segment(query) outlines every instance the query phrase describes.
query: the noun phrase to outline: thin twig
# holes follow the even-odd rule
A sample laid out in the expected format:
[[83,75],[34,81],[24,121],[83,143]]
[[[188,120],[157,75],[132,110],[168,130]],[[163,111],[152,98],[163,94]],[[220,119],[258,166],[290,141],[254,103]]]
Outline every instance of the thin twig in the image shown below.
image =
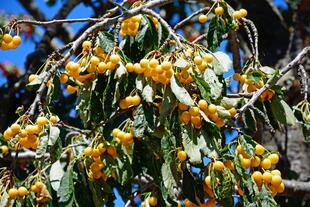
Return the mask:
[[184,19],[175,25],[173,29],[176,30],[180,28],[188,22],[194,17],[197,16],[197,15],[209,10],[211,8],[209,7],[205,7],[203,8],[202,8],[199,10],[193,13],[189,16]]

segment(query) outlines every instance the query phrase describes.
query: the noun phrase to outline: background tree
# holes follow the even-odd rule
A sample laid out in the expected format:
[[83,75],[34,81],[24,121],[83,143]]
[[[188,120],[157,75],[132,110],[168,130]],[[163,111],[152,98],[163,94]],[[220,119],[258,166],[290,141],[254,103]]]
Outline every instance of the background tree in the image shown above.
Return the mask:
[[[21,186],[41,186],[43,180],[48,188],[37,193],[37,201],[33,201],[31,196],[26,196],[22,203],[27,206],[31,203],[47,203],[52,206],[77,205],[83,206],[85,201],[92,202],[92,206],[100,206],[104,202],[113,207],[114,196],[110,187],[117,189],[128,206],[136,206],[140,199],[150,204],[158,202],[158,206],[176,205],[176,200],[203,204],[203,196],[215,197],[218,203],[225,206],[246,205],[275,206],[269,193],[263,189],[256,193],[254,182],[246,186],[251,178],[237,165],[240,161],[234,153],[227,152],[227,145],[233,152],[237,141],[241,144],[243,157],[252,156],[257,143],[263,143],[267,149],[281,152],[280,161],[276,166],[282,173],[286,187],[284,194],[277,196],[276,201],[283,206],[308,205],[309,176],[308,145],[304,138],[309,139],[309,124],[305,120],[309,112],[309,107],[302,116],[297,109],[295,114],[299,121],[292,128],[281,124],[292,124],[291,112],[283,100],[291,106],[297,105],[303,99],[307,100],[307,76],[309,69],[307,55],[309,41],[309,0],[284,2],[285,7],[278,7],[271,1],[229,1],[216,4],[210,1],[142,2],[117,3],[110,1],[82,1],[74,0],[65,2],[54,18],[57,22],[49,22],[35,2],[19,0],[20,4],[29,12],[33,20],[11,20],[9,24],[3,19],[3,34],[8,33],[10,28],[24,37],[34,34],[37,25],[44,25],[45,31],[36,42],[36,50],[29,55],[25,64],[26,74],[21,76],[16,68],[4,64],[0,65],[7,80],[1,88],[1,113],[0,130],[4,131],[16,121],[29,125],[31,120],[44,125],[43,113],[53,124],[56,113],[60,121],[51,125],[47,125],[37,138],[40,144],[36,146],[23,146],[20,140],[3,141],[1,165],[4,165],[2,184],[2,205],[6,205],[8,189]],[[198,49],[208,65],[200,67],[198,73],[193,70],[190,75],[194,82],[189,84],[177,75],[166,87],[139,76],[139,65],[132,66],[126,62],[150,64],[139,60],[151,59],[152,54],[156,59],[161,55],[172,63],[176,72],[185,67],[184,61],[198,65],[200,59],[193,57],[190,61],[191,51],[187,48],[195,48],[192,43],[199,43],[209,48]],[[238,75],[234,76],[241,84],[232,81],[226,85],[223,78],[232,78],[232,70],[222,75],[223,66],[219,61],[230,63],[224,53],[214,53],[211,57],[207,55],[218,48],[231,54],[235,73],[247,74],[247,79],[259,83],[262,79],[265,84],[269,74],[274,72],[273,67],[287,73],[276,86],[271,82],[273,97],[265,97],[265,102],[257,101],[252,98],[258,98],[267,89],[266,85],[260,89],[247,90],[243,94],[242,81]],[[182,121],[186,122],[185,113],[175,109],[178,101],[191,106],[183,85],[197,104],[202,98],[217,105],[225,124],[206,113],[212,122],[205,115],[201,130],[192,120],[192,127],[179,123],[178,114],[184,114]],[[220,95],[228,97],[230,106],[236,97],[244,97],[235,107],[241,110],[232,120],[224,114],[231,108],[222,98],[215,98],[217,89],[222,83],[228,88],[220,90]],[[92,155],[94,149],[108,152],[101,156],[106,166],[98,179],[93,174],[97,165],[92,165],[87,155]],[[82,4],[93,9],[93,18],[72,20],[66,19],[72,10]],[[89,69],[80,77],[69,74],[68,50],[73,59],[80,60],[79,64]],[[124,18],[135,17],[139,27],[134,34],[126,34]],[[106,65],[96,65],[97,60],[89,54],[95,54],[101,62],[107,59],[118,64],[113,72],[104,73]],[[68,26],[63,25],[62,19],[66,22],[87,22],[73,37]],[[71,77],[66,84],[68,92],[73,93],[78,89],[77,98],[62,91],[67,78],[62,67],[67,65],[66,71]],[[247,9],[249,15],[241,20],[231,7],[237,11],[241,8]],[[218,175],[217,168],[221,171],[221,163],[216,163],[215,158],[225,162],[224,177]],[[6,144],[13,150],[17,143],[24,148],[16,152],[7,153]],[[27,87],[32,91],[25,90],[30,74],[38,73]],[[114,131],[121,123],[125,124],[125,133]],[[51,44],[57,37],[65,46],[61,47]],[[214,77],[215,85],[200,76],[201,71],[206,78]],[[204,72],[204,67],[213,69],[217,76]],[[225,9],[223,16],[214,10],[220,6]],[[237,172],[230,170],[229,160],[233,161]],[[211,19],[203,25],[197,21],[198,17],[202,23],[205,17]],[[91,67],[93,62],[97,68],[95,78]],[[72,116],[73,110],[77,104],[79,113]],[[212,179],[212,184],[208,190],[208,174]],[[128,100],[138,106],[128,108]],[[133,146],[130,141],[133,133],[136,138]],[[146,9],[156,7],[158,14]],[[184,35],[186,39],[176,35],[173,30]],[[84,151],[86,158],[82,155],[83,147],[92,146]],[[255,105],[247,103],[247,99],[256,101]],[[232,200],[232,194],[243,195]],[[189,111],[193,115],[197,109],[193,107]],[[52,7],[58,1],[48,1]],[[220,184],[215,182],[215,177],[220,177]],[[133,69],[136,73],[126,73],[125,66],[128,72]],[[199,106],[202,111],[204,102],[200,102]],[[243,136],[244,132],[255,139]],[[124,136],[129,139],[129,143],[124,142]],[[219,141],[218,145],[207,140]],[[115,152],[116,148],[118,156],[114,161]],[[297,56],[292,65],[288,63]],[[118,33],[125,37],[119,40]],[[158,59],[162,66],[165,61]],[[139,105],[141,97],[144,104]],[[9,199],[17,205],[18,201]],[[181,57],[182,50],[187,52]],[[235,184],[239,190],[235,193]],[[206,185],[202,182],[207,177]],[[127,11],[130,6],[135,9]],[[142,13],[146,16],[135,16]],[[180,110],[187,108],[181,105]],[[159,126],[153,123],[159,121]],[[34,153],[25,148],[31,148]],[[27,177],[26,182],[21,181]]]

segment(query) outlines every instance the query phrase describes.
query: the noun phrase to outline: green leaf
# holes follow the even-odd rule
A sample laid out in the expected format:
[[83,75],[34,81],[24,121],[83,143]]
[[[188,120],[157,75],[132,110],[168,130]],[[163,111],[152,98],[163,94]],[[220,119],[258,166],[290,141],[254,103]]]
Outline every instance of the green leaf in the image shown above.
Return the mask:
[[232,62],[229,56],[226,54],[220,51],[213,53],[214,59],[212,62],[213,67],[216,75],[222,75],[229,70],[232,66]]
[[246,129],[252,131],[256,131],[257,129],[257,127],[255,115],[253,111],[254,110],[249,109],[245,111],[242,115],[245,126]]
[[45,154],[47,150],[48,142],[48,136],[47,132],[43,131],[45,132],[41,133],[40,138],[40,142],[36,150],[36,154],[35,158],[38,159],[42,158]]
[[195,104],[187,90],[181,85],[175,76],[172,76],[171,80],[170,81],[170,86],[172,91],[176,97],[180,102],[189,106],[193,106]]
[[284,108],[286,121],[286,124],[291,125],[295,125],[296,121],[296,116],[295,118],[294,113],[291,108],[284,100],[280,100],[281,103],[283,108]]
[[259,83],[261,81],[262,77],[262,75],[259,71],[255,70],[249,73],[247,73],[247,79],[250,80],[254,81],[255,83]]
[[190,128],[192,127],[186,126],[182,128],[182,141],[184,148],[184,149],[187,154],[189,158],[189,161],[193,164],[198,164],[202,163],[202,161],[201,150],[206,147],[207,147],[206,141],[205,141],[204,137],[200,136],[192,131],[194,129]]
[[59,203],[61,207],[69,207],[73,206],[74,197],[74,193],[73,174],[73,168],[72,163],[70,163],[60,182],[60,184],[57,194],[59,197]]
[[118,181],[121,185],[125,185],[126,183],[131,181],[131,179],[133,176],[133,171],[131,165],[130,160],[127,155],[121,155],[123,156],[118,156],[117,159],[118,168],[117,169],[117,177]]
[[211,101],[210,97],[211,93],[211,89],[208,83],[201,77],[199,75],[195,70],[194,73],[194,78],[198,88],[199,88],[201,95],[203,99],[209,102]]
[[112,105],[117,105],[118,100],[123,96],[126,91],[126,89],[128,85],[128,80],[126,74],[125,67],[121,63],[119,67],[117,70],[115,75],[115,79],[117,79],[117,81],[115,87],[114,96],[113,100]]
[[27,84],[27,88],[30,90],[37,90],[43,81],[47,73],[48,72],[44,72],[40,74],[39,73],[38,78]]
[[77,104],[76,108],[78,111],[80,118],[86,123],[90,120],[91,114],[91,110],[92,92],[94,91],[97,81],[98,80],[93,80],[95,81],[85,83],[85,84],[81,86],[77,93]]
[[272,112],[274,116],[279,122],[283,124],[294,125],[296,121],[296,119],[292,110],[285,101],[277,97],[275,97],[271,99],[271,106]]
[[261,190],[259,194],[259,197],[261,206],[276,207],[278,206],[276,202],[272,196],[270,191],[267,189],[265,185],[263,185]]
[[59,137],[60,133],[60,129],[58,127],[52,126],[51,126],[49,130],[49,134],[48,145],[50,146],[54,145]]
[[255,154],[255,151],[253,146],[251,140],[248,140],[252,138],[251,137],[242,135],[241,134],[238,138],[240,145],[241,143],[242,148],[246,154],[250,156],[252,158],[254,158]]
[[223,39],[223,37],[222,37],[226,32],[227,29],[226,28],[224,20],[220,17],[216,16],[210,20],[208,33],[207,34],[207,38],[208,48],[212,51],[216,50]]
[[217,99],[222,96],[223,84],[221,83],[220,82],[214,71],[212,70],[207,69],[204,73],[204,79],[208,84],[209,85],[212,99],[216,100]]
[[99,47],[103,49],[105,53],[109,53],[113,50],[114,46],[114,37],[111,33],[104,31],[103,31],[99,32],[99,33],[97,41],[99,45]]
[[52,188],[57,192],[60,186],[60,183],[62,178],[64,174],[64,173],[63,169],[59,160],[57,161],[56,162],[52,164],[50,171],[49,178]]
[[233,180],[233,176],[227,168],[225,168],[222,173],[221,178],[222,176],[221,182],[221,186],[219,190],[221,200],[225,198],[231,198],[232,196],[235,184]]
[[145,39],[145,36],[147,32],[148,28],[148,26],[144,26],[141,30],[139,30],[135,38],[135,39],[139,44],[143,44]]
[[163,183],[168,193],[171,198],[176,199],[176,196],[173,189],[177,187],[177,183],[174,178],[175,178],[171,169],[171,167],[170,163],[164,162],[162,166],[161,171]]
[[164,122],[170,114],[175,105],[176,100],[175,97],[172,92],[170,88],[166,87],[168,88],[165,88],[165,93],[164,91],[163,98],[160,113],[159,119],[161,124],[165,123]]
[[134,133],[136,137],[142,137],[147,130],[151,132],[155,129],[154,122],[154,113],[153,109],[145,105],[141,104],[137,107],[134,117],[133,126]]
[[183,176],[182,185],[182,191],[185,197],[191,201],[192,202],[198,205],[198,201],[202,202],[201,201],[201,192],[203,192],[202,185],[198,185],[200,184],[197,182],[196,183],[192,174],[188,168],[186,163],[185,163],[183,164],[182,165]]

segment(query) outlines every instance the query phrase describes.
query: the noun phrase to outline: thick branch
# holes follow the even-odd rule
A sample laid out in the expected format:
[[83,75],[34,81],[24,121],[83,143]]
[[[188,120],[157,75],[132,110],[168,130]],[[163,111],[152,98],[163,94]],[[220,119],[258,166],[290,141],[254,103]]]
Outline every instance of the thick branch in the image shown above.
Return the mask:
[[285,187],[285,191],[283,195],[287,196],[291,196],[304,197],[302,198],[306,200],[310,199],[310,182],[304,182],[292,180],[283,180]]
[[238,42],[237,35],[235,31],[231,31],[228,36],[230,43],[230,48],[232,52],[233,58],[233,64],[234,70],[236,73],[240,73],[241,71],[240,54]]
[[39,10],[37,6],[33,1],[25,0],[19,0],[19,2],[27,11],[33,18],[39,21],[46,21],[47,19],[43,13]]

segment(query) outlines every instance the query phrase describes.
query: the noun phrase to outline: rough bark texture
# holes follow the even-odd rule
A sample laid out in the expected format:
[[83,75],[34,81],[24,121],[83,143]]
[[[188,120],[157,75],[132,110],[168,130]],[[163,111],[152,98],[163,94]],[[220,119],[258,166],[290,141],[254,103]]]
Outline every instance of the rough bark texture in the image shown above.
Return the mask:
[[[299,125],[295,125],[297,126],[288,127],[286,132],[285,128],[281,131],[276,131],[275,135],[271,135],[267,130],[262,130],[262,142],[268,149],[275,150],[280,150],[283,157],[281,160],[280,166],[282,162],[285,168],[285,162],[288,158],[290,170],[296,172],[299,176],[297,180],[302,181],[308,181],[310,177],[310,143],[305,142],[301,127]],[[286,147],[286,138],[287,140],[287,150]],[[283,176],[288,176],[287,174]]]

